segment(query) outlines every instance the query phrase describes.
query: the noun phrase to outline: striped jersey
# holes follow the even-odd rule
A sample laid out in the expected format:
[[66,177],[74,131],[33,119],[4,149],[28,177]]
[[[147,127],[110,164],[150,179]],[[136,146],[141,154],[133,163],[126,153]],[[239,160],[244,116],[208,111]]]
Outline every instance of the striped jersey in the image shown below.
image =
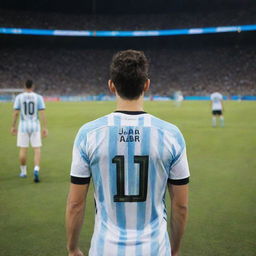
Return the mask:
[[20,114],[19,131],[23,133],[29,133],[36,132],[40,131],[40,124],[38,115],[38,111],[40,110],[44,110],[45,108],[45,104],[42,96],[36,93],[32,92],[25,92],[16,96],[13,108],[16,110],[20,110]]
[[222,110],[223,106],[222,108],[222,102],[223,98],[222,94],[219,93],[219,92],[215,92],[211,94],[210,97],[210,98],[212,102],[212,110]]
[[74,142],[71,170],[71,182],[78,184],[88,183],[90,176],[93,180],[96,208],[95,225],[89,254],[91,256],[171,256],[171,251],[167,228],[167,217],[165,205],[165,195],[167,182],[178,185],[188,183],[189,172],[184,139],[178,128],[171,124],[144,112],[119,111],[115,112],[88,123],[81,127]]

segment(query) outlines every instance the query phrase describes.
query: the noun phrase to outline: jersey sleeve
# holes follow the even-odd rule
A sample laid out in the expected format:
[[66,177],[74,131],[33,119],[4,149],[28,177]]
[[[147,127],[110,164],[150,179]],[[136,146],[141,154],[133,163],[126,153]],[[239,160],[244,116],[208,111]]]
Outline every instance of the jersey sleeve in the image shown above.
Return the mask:
[[38,97],[38,110],[44,110],[45,109],[45,105],[43,97],[40,95]]
[[71,173],[70,172],[71,178],[71,183],[78,184],[85,184],[89,183],[91,174],[90,173],[90,164],[88,156],[86,152],[87,135],[86,132],[82,129],[80,129],[77,135],[74,143],[72,156]]
[[16,95],[13,107],[14,110],[20,110],[21,109],[20,98],[21,97],[17,96]]
[[172,145],[173,158],[172,159],[170,168],[169,173],[168,181],[170,184],[177,185],[184,185],[188,183],[190,174],[189,169],[186,151],[186,147],[184,138],[180,131],[176,134],[176,139],[174,145]]

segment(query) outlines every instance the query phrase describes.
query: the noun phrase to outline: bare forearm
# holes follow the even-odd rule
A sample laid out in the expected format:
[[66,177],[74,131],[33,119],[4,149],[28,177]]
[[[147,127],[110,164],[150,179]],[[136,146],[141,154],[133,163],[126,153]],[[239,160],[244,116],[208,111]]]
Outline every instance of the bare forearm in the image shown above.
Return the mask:
[[76,204],[69,201],[68,200],[66,215],[66,219],[67,239],[67,249],[70,251],[74,251],[78,246],[79,237],[84,217],[84,212],[85,204],[83,203]]
[[171,245],[173,254],[177,254],[180,248],[181,240],[184,233],[185,228],[187,220],[188,212],[187,206],[181,207],[172,206],[171,225]]
[[41,119],[43,127],[44,128],[46,129],[47,127],[47,122],[44,110],[42,111],[41,112]]
[[12,123],[12,127],[15,128],[16,128],[17,121],[18,117],[18,112],[15,111],[13,114]]

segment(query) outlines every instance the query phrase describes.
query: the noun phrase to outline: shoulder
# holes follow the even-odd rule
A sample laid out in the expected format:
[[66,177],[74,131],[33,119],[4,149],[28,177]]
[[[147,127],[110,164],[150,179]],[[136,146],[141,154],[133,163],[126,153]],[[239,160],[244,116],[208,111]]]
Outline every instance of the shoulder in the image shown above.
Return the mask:
[[14,100],[16,104],[17,103],[19,102],[22,101],[23,95],[25,94],[21,93],[17,95],[16,95]]
[[15,98],[16,99],[17,99],[21,98],[24,94],[25,93],[20,93],[16,95]]
[[152,117],[151,122],[151,127],[156,128],[164,135],[164,139],[166,142],[167,147],[168,145],[169,150],[173,152],[174,154],[178,154],[178,152],[183,152],[183,151],[186,146],[185,140],[183,135],[179,128],[175,125],[166,121],[160,119],[155,117]]
[[181,132],[177,126],[169,122],[163,120],[154,116],[151,116],[151,123],[152,127],[154,127],[162,130],[172,134],[175,135],[181,135]]
[[86,123],[82,126],[80,128],[78,132],[78,136],[80,137],[84,137],[89,133],[101,128],[107,126],[108,122],[108,120],[107,116],[104,116],[90,122]]
[[39,99],[43,99],[43,96],[39,94],[34,92],[34,94],[33,92],[34,96],[38,98]]
[[15,110],[20,110],[21,104],[21,100],[20,99],[21,95],[20,97],[21,94],[19,94],[15,96],[13,108]]

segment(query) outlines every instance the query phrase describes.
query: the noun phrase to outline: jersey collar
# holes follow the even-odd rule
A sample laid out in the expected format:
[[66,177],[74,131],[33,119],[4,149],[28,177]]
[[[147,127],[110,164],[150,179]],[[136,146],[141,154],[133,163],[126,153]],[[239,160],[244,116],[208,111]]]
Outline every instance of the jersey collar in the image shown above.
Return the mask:
[[121,113],[129,115],[136,115],[145,114],[148,112],[140,111],[126,111],[118,110],[113,113]]

